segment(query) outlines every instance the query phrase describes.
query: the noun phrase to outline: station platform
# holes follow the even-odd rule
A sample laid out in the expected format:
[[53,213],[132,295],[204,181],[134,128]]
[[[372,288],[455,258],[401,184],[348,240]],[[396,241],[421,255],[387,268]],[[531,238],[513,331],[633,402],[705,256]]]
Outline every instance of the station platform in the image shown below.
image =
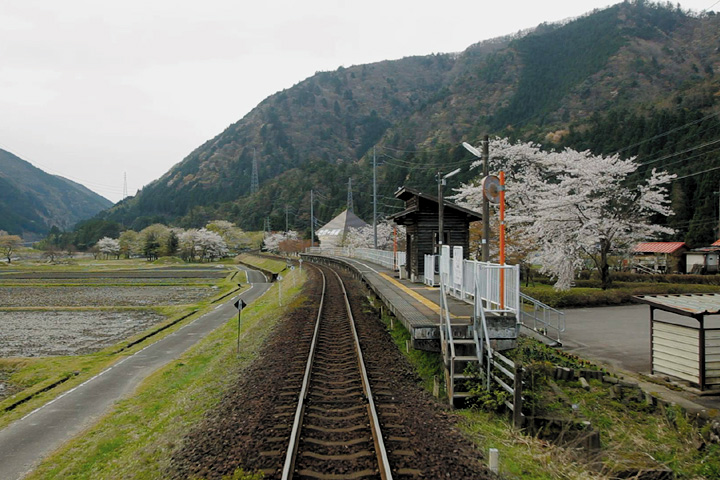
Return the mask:
[[[371,262],[344,257],[324,255],[302,254],[301,258],[318,263],[338,265],[350,270],[382,301],[385,306],[405,327],[411,335],[413,348],[431,351],[440,351],[440,289],[398,278],[397,272]],[[454,335],[461,337],[466,335],[472,323],[473,305],[448,295],[447,300]]]

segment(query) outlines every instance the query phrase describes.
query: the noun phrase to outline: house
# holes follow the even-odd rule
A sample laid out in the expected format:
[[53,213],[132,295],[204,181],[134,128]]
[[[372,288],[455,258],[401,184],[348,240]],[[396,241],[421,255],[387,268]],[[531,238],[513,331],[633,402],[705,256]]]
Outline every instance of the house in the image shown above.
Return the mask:
[[684,273],[685,259],[684,253],[689,249],[684,242],[646,242],[636,245],[632,250],[635,270],[641,273]]
[[317,235],[320,241],[320,248],[333,248],[341,246],[346,235],[351,228],[358,229],[368,225],[368,224],[358,217],[350,210],[345,210],[317,231]]
[[[406,263],[407,277],[414,281],[421,281],[424,277],[425,255],[437,254],[438,237],[439,203],[437,198],[406,187],[401,187],[395,194],[396,198],[405,201],[405,209],[389,218],[399,225],[404,225],[406,229]],[[456,205],[444,199],[443,220],[443,245],[463,247],[463,251],[466,258],[469,250],[469,223],[483,219],[481,214]]]
[[719,273],[720,268],[720,241],[717,241],[709,247],[702,247],[686,252],[686,273],[702,274],[705,273]]

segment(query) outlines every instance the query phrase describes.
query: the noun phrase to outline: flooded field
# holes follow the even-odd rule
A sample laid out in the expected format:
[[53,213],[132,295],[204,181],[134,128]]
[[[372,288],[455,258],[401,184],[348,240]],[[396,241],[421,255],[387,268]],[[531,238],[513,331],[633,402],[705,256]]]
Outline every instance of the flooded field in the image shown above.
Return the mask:
[[[217,294],[219,290],[214,284],[228,275],[227,268],[172,267],[168,268],[82,271],[73,270],[14,271],[0,273],[0,357],[30,357],[60,355],[76,355],[94,352],[124,340],[153,326],[167,318],[148,307],[194,304]],[[113,310],[113,307],[141,307],[136,310]],[[88,310],[95,307],[106,307],[108,310]]]
[[194,303],[217,292],[217,289],[212,287],[178,286],[145,286],[141,287],[127,286],[72,286],[28,287],[20,286],[4,287],[0,286],[0,307],[54,307],[145,306],[176,305]]
[[114,344],[145,330],[157,323],[163,321],[166,317],[151,311],[58,311],[54,312],[22,311],[6,312],[0,312],[0,357],[30,357],[56,355],[75,355],[91,353]]

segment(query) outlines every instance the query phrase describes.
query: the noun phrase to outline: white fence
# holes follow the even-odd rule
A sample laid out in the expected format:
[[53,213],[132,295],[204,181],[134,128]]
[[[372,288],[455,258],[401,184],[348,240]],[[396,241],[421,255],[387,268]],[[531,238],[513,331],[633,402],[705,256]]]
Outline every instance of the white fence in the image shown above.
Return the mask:
[[[453,247],[454,256],[450,257],[450,247],[444,245],[439,259],[441,280],[448,288],[448,292],[453,296],[465,301],[474,302],[477,281],[478,290],[486,311],[507,311],[517,314],[520,310],[520,274],[519,267],[514,265],[502,265],[486,262],[481,262],[463,259],[462,247]],[[434,284],[434,265],[437,260],[434,255],[425,255],[425,283],[429,285]],[[427,265],[433,265],[431,270]]]
[[311,247],[306,249],[306,253],[323,255],[340,256],[369,261],[395,271],[400,270],[406,265],[406,252],[402,251],[395,252],[391,251],[378,250],[369,248],[352,248],[348,247],[338,248],[331,248]]

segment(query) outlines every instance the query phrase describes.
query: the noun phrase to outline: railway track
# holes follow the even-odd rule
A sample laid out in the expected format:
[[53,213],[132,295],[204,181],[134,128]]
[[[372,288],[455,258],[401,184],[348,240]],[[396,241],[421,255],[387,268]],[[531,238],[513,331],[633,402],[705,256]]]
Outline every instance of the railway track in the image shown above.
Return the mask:
[[[330,267],[306,264],[313,269],[307,291],[308,300],[294,310],[275,332],[265,351],[201,426],[184,440],[185,448],[176,454],[169,477],[178,479],[195,478],[219,478],[230,475],[240,467],[246,472],[262,472],[266,479],[393,479],[447,478],[474,480],[494,478],[486,472],[479,461],[482,455],[455,430],[449,417],[419,388],[416,376],[403,359],[376,313],[368,310],[362,285],[347,278],[350,301],[358,324],[352,328],[347,298],[340,281]],[[358,362],[363,355],[366,374]],[[358,335],[362,344],[362,352],[357,345]]]
[[392,475],[376,409],[350,305],[343,282],[334,271],[323,268],[323,293],[297,404],[281,479],[304,478],[333,479],[372,478],[391,479]]

